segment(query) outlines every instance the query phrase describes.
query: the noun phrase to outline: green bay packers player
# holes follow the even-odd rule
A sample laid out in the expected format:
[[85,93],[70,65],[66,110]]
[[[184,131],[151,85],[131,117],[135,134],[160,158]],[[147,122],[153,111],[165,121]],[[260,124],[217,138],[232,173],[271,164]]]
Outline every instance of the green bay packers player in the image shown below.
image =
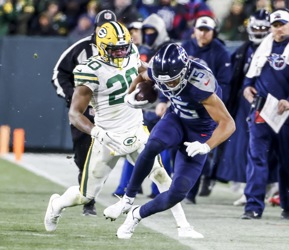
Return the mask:
[[[130,163],[134,165],[148,138],[148,134],[143,125],[143,118],[141,109],[134,109],[125,104],[124,99],[133,80],[137,77],[139,72],[146,68],[140,60],[137,48],[132,42],[128,31],[120,22],[111,21],[102,25],[97,35],[96,44],[100,55],[91,57],[83,64],[77,66],[74,70],[75,88],[69,112],[70,122],[78,129],[92,136],[92,144],[88,152],[80,186],[73,186],[67,189],[63,195],[53,194],[50,198],[44,220],[46,231],[55,231],[62,211],[66,207],[86,204],[98,196],[108,176],[120,157],[125,157]],[[156,157],[152,171],[149,175],[150,179],[156,183],[160,191],[164,191],[169,188],[171,180],[160,163],[160,159]],[[177,204],[171,210],[176,220],[180,237],[194,237],[190,225],[187,221],[181,205]],[[89,104],[94,108],[95,114],[94,124],[83,114]],[[116,219],[122,213],[127,212],[131,205],[129,199],[121,212],[117,210],[117,214],[104,214],[107,218]]]

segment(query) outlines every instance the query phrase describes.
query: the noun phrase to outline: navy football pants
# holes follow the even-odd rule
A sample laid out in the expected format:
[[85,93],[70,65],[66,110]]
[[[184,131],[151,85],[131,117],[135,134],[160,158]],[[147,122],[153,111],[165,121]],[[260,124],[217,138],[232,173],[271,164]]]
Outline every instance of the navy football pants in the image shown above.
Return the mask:
[[[135,197],[136,193],[143,181],[150,172],[152,168],[155,157],[165,149],[178,145],[179,147],[176,156],[174,166],[174,173],[171,186],[168,191],[161,193],[152,200],[142,206],[141,205],[140,214],[142,218],[144,218],[158,212],[166,210],[172,207],[185,198],[187,193],[194,185],[201,174],[207,155],[197,155],[194,157],[188,157],[183,144],[186,141],[192,142],[197,141],[204,142],[208,140],[211,135],[212,131],[205,133],[198,131],[197,133],[193,126],[182,121],[178,116],[173,113],[168,112],[155,126],[152,131],[145,148],[138,158],[126,192],[127,196],[131,197]],[[196,128],[200,129],[201,125]]]
[[[273,153],[272,150],[276,151],[279,163],[278,168],[279,191],[281,206],[283,209],[289,211],[289,138],[289,124],[284,124],[279,133],[277,134],[265,123],[257,124],[252,121],[249,125],[250,132],[250,136],[248,153],[247,176],[247,182],[245,190],[245,194],[247,198],[247,203],[245,207],[245,211],[254,211],[261,215],[262,215],[265,206],[264,202],[269,171],[268,164],[268,156]],[[275,144],[274,149],[271,146],[273,142]]]

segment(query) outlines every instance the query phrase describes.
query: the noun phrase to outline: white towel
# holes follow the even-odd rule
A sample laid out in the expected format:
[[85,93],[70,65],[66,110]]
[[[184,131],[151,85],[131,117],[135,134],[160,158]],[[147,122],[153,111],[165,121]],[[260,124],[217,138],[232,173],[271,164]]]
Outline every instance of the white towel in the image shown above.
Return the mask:
[[[251,62],[250,67],[245,77],[252,78],[260,75],[261,71],[267,60],[268,56],[270,56],[272,48],[273,41],[273,37],[271,32],[267,37],[266,36],[257,49],[253,57]],[[285,60],[285,64],[289,64],[289,42],[282,53],[282,56]]]

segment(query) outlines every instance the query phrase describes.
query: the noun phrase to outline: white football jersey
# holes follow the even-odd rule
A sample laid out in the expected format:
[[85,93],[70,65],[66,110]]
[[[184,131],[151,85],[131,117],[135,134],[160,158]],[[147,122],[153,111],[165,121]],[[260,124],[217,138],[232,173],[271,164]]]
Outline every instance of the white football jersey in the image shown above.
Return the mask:
[[73,72],[74,76],[75,86],[84,85],[88,87],[94,92],[90,103],[95,111],[95,124],[100,127],[108,131],[124,133],[128,131],[132,128],[138,126],[143,123],[143,117],[141,109],[133,109],[124,103],[124,98],[128,91],[129,87],[138,74],[138,68],[141,66],[137,47],[133,44],[131,56],[129,56],[127,65],[123,68],[116,68],[102,61],[99,56],[94,56],[90,58],[83,64],[77,65]]

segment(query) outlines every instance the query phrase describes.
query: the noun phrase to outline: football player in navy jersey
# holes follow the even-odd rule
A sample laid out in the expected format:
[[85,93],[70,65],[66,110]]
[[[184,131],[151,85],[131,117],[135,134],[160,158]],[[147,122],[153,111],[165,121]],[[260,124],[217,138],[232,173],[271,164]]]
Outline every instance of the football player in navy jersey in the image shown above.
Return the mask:
[[[143,125],[143,119],[142,110],[130,108],[125,102],[125,97],[133,80],[137,77],[139,71],[145,71],[146,67],[140,59],[137,47],[133,43],[129,32],[125,26],[119,22],[111,21],[103,24],[97,33],[96,44],[99,54],[91,57],[75,67],[73,71],[75,87],[69,112],[70,121],[77,129],[91,136],[92,142],[87,154],[80,185],[69,187],[62,195],[52,194],[49,200],[44,220],[45,230],[51,232],[56,230],[62,213],[65,208],[86,204],[97,197],[101,191],[109,174],[121,156],[126,158],[133,166],[136,160],[148,138],[148,131]],[[170,209],[179,228],[178,236],[182,238],[195,238],[195,232],[191,227],[187,220],[181,205],[178,204]],[[168,190],[171,183],[171,179],[166,172],[161,163],[160,157],[157,156],[149,178],[156,182],[160,191]],[[85,116],[84,112],[90,104],[95,112],[94,124]]]
[[150,172],[155,156],[165,149],[175,146],[179,146],[176,155],[174,173],[172,183],[169,190],[158,195],[151,201],[141,206],[132,206],[125,221],[119,228],[117,232],[118,238],[125,239],[129,239],[140,220],[151,215],[168,209],[184,199],[189,190],[194,186],[202,171],[207,155],[210,151],[228,138],[235,131],[235,124],[221,99],[221,90],[211,70],[193,60],[189,59],[184,49],[175,43],[171,43],[162,47],[153,58],[151,67],[139,75],[131,85],[129,93],[125,99],[128,105],[135,108],[141,108],[147,101],[136,101],[135,96],[139,90],[134,88],[137,83],[144,80],[153,80],[162,93],[171,101],[171,105],[162,118],[155,126],[151,132],[149,139],[144,150],[140,155],[137,161],[125,195],[122,200],[108,208],[124,212],[121,206],[128,203],[132,204],[139,188],[144,179]]
[[[275,133],[260,114],[266,98],[270,94],[279,100],[277,109],[278,113],[288,112],[289,108],[289,16],[289,10],[285,9],[280,9],[275,11],[270,15],[271,33],[262,42],[256,51],[254,55],[244,82],[244,96],[250,104],[255,99],[256,104],[250,115],[249,132],[249,143],[247,171],[247,182],[245,190],[247,201],[244,213],[241,217],[243,219],[261,219],[265,206],[264,200],[266,192],[266,187],[268,175],[268,159],[270,154],[276,152],[279,162],[278,169],[279,185],[280,205],[282,209],[281,217],[289,220],[289,169],[288,165],[289,159],[289,149],[288,145],[289,131],[289,121],[288,117],[278,133]],[[277,143],[277,147],[271,148],[273,142]]]
[[[194,37],[186,41],[183,41],[181,45],[185,49],[189,56],[196,58],[198,58],[199,62],[209,67],[213,73],[218,83],[222,90],[222,100],[226,105],[229,98],[231,84],[230,82],[232,70],[230,60],[230,55],[223,41],[218,38],[218,27],[216,19],[209,16],[200,16],[196,21],[194,28]],[[195,203],[197,194],[200,196],[209,196],[215,184],[216,180],[215,174],[217,170],[217,164],[219,155],[222,149],[218,148],[210,152],[209,154],[203,170],[202,177],[198,181],[194,188],[189,192],[185,200],[186,204]],[[200,191],[198,190],[200,185]]]
[[[246,170],[247,160],[246,153],[248,148],[249,136],[247,117],[250,111],[250,103],[243,97],[243,83],[251,62],[253,56],[256,50],[262,41],[270,32],[270,13],[264,9],[259,9],[250,16],[247,27],[248,40],[235,50],[231,57],[233,72],[231,82],[231,89],[227,106],[228,110],[237,124],[235,133],[223,144],[223,151],[218,163],[217,174],[217,178],[227,181],[233,181],[239,183],[246,183]],[[268,183],[275,183],[277,179],[276,162],[275,154],[270,154],[270,173],[268,179]],[[233,203],[236,206],[242,206],[247,202],[244,193],[240,198]],[[268,194],[275,193],[276,188],[275,184],[272,184],[272,189],[268,190]]]

